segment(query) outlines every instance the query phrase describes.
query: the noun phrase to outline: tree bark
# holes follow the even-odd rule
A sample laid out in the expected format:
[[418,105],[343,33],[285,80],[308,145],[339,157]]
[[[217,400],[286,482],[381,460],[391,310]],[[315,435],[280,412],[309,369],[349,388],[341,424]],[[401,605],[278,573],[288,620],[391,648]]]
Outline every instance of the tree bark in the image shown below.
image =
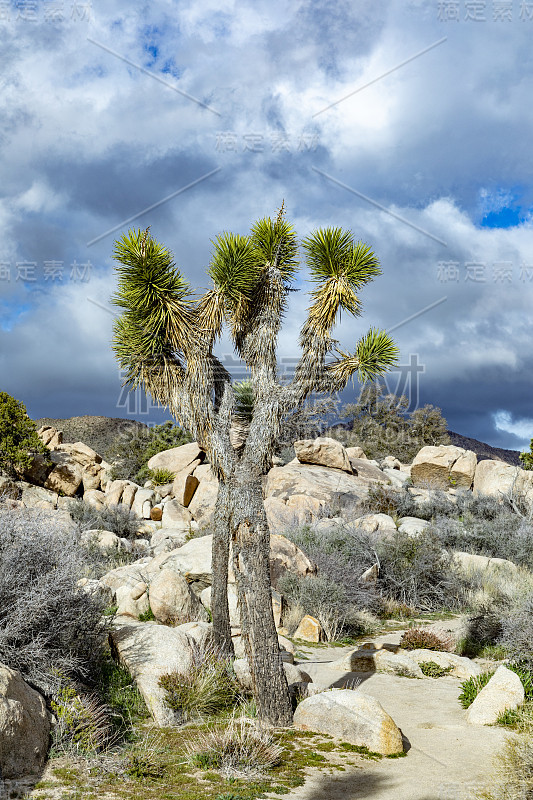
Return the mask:
[[270,534],[263,504],[262,490],[260,477],[254,477],[244,464],[240,464],[230,490],[232,509],[231,527],[232,535],[233,564],[237,583],[242,635],[252,678],[253,691],[259,718],[275,726],[290,726],[292,722],[292,710],[287,681],[281,658],[277,633],[272,608],[270,570]]
[[213,536],[212,555],[212,575],[211,608],[215,648],[233,657],[234,649],[231,634],[227,589],[229,556],[231,533],[230,525],[231,519],[231,506],[227,483],[219,478],[219,486],[215,508],[215,524]]

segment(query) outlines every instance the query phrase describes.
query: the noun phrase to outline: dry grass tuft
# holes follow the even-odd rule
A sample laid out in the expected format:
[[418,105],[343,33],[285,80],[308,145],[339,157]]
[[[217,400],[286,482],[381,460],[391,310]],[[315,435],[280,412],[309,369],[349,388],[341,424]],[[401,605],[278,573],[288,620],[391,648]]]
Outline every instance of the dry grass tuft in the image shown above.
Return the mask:
[[261,727],[257,720],[248,718],[243,715],[237,717],[235,712],[224,726],[213,728],[202,734],[187,746],[187,757],[196,766],[203,769],[215,769],[226,777],[257,778],[281,762],[282,749],[265,729]]
[[491,786],[477,793],[478,800],[530,800],[533,796],[533,726],[531,726],[526,734],[516,737],[509,737],[502,752],[497,756],[495,774],[491,776]]

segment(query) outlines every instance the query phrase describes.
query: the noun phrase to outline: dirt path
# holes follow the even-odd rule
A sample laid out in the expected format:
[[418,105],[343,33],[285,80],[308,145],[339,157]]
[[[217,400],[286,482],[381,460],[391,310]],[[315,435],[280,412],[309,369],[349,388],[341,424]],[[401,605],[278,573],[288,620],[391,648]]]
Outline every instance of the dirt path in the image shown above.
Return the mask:
[[[363,761],[360,768],[347,767],[345,772],[328,775],[311,773],[305,785],[284,796],[289,800],[358,800],[363,797],[379,800],[468,800],[476,788],[486,784],[490,776],[494,755],[501,750],[508,732],[504,728],[468,725],[462,708],[457,699],[460,692],[460,680],[450,677],[420,680],[375,673],[343,673],[328,668],[328,661],[335,660],[354,648],[307,651],[311,658],[301,663],[316,684],[342,686],[347,681],[359,678],[363,681],[356,690],[376,698],[395,721],[406,739],[407,757],[398,759],[383,759],[379,762]],[[396,643],[397,635],[379,638]]]

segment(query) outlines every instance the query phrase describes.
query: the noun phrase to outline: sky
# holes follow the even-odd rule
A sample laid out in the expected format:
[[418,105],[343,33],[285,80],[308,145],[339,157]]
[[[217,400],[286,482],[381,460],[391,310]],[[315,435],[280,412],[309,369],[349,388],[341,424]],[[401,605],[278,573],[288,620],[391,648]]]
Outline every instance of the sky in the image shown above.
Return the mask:
[[[526,450],[533,435],[533,161],[532,157],[533,2],[406,0],[301,1],[297,0],[153,0],[149,3],[20,0],[0,3],[0,388],[23,402],[32,418],[94,414],[159,422],[169,416],[139,392],[127,396],[111,347],[114,308],[109,301],[116,288],[112,243],[131,227],[151,227],[151,234],[173,251],[177,266],[195,288],[205,289],[213,238],[225,230],[246,234],[255,219],[275,214],[282,201],[300,239],[319,227],[342,226],[373,248],[384,273],[362,290],[363,317],[343,316],[334,334],[348,351],[370,326],[390,330],[400,349],[400,368],[386,378],[389,389],[406,392],[412,408],[428,403],[441,407],[450,429],[501,447]],[[279,344],[280,370],[287,375],[298,354],[297,339],[309,302],[306,264],[303,260]],[[245,376],[226,337],[216,351],[237,378]],[[361,389],[355,385],[341,399],[352,401]]]

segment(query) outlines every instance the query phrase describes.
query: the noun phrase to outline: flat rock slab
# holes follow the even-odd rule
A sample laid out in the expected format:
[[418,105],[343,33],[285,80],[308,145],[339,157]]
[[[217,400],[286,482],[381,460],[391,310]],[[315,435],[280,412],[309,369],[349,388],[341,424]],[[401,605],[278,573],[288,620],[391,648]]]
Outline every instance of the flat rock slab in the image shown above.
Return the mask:
[[[457,698],[460,692],[460,680],[451,677],[419,680],[376,673],[347,673],[343,675],[329,668],[325,661],[304,661],[301,665],[317,684],[341,686],[358,678],[363,679],[357,691],[375,698],[398,725],[407,741],[405,758],[390,760],[385,758],[378,762],[361,761],[357,768],[347,767],[345,772],[331,775],[312,773],[305,785],[284,796],[288,800],[417,800],[470,800],[475,789],[488,783],[493,756],[500,751],[509,732],[503,728],[476,726],[475,735]],[[321,657],[328,656],[332,660],[350,652],[350,647],[343,651],[334,648],[317,651]]]

